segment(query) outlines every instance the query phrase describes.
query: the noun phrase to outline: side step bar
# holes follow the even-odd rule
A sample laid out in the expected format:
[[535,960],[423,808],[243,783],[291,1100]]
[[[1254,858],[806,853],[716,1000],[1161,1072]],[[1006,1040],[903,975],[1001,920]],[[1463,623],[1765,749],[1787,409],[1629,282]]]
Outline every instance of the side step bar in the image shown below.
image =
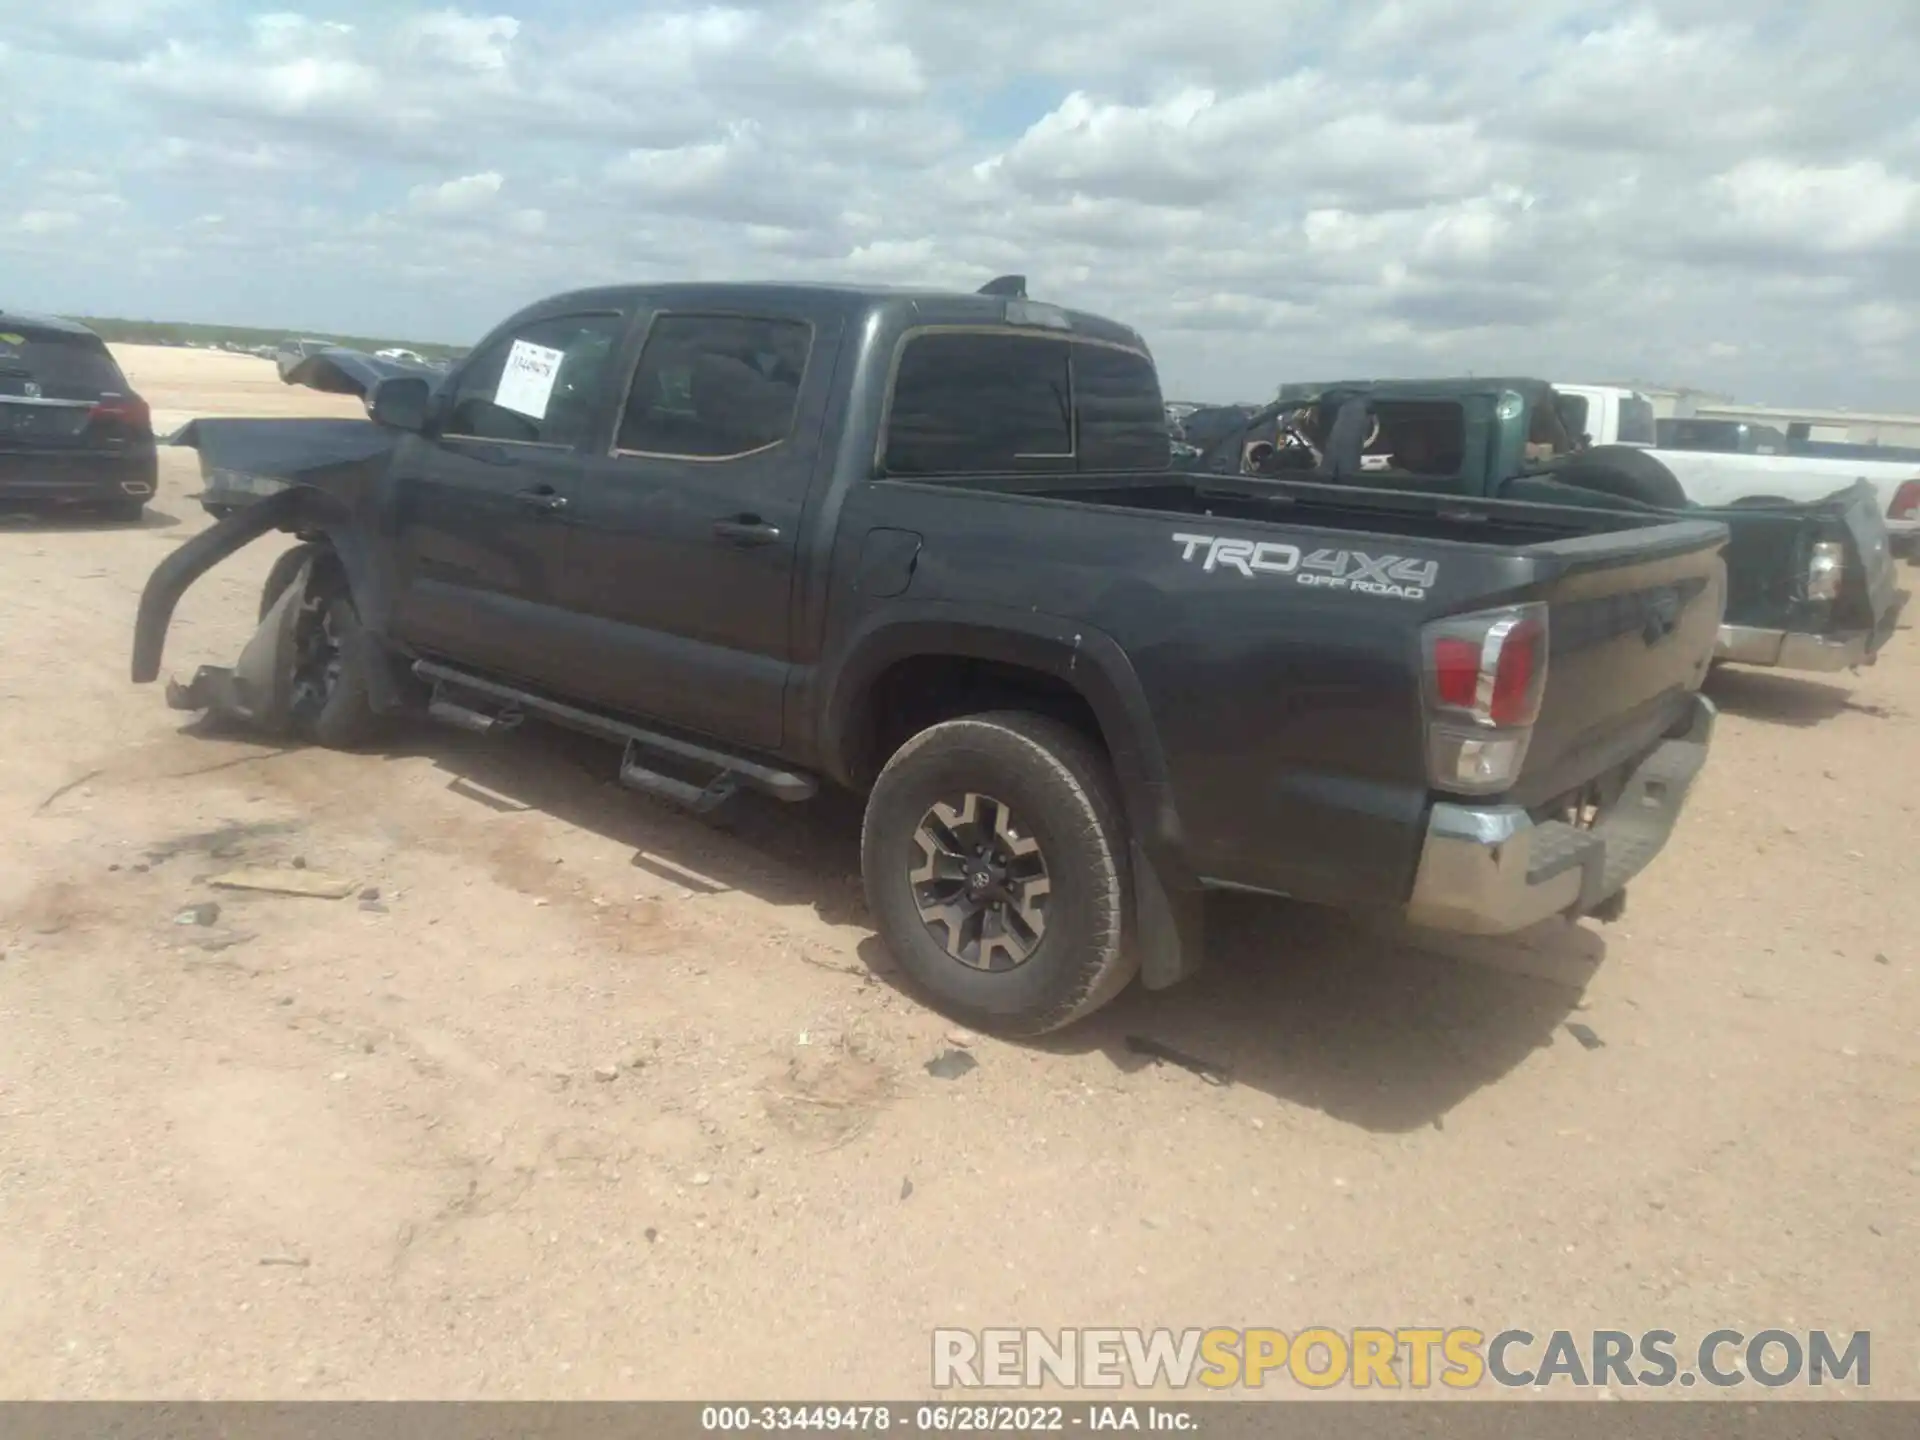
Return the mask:
[[[762,762],[647,729],[430,661],[417,661],[412,673],[434,687],[429,716],[483,735],[515,727],[523,713],[535,713],[561,725],[625,744],[619,776],[622,785],[703,812],[717,807],[744,785],[788,803],[809,800],[819,792],[814,777],[769,766]],[[640,761],[644,754],[713,770],[714,776],[702,786],[670,775]],[[450,697],[453,691],[498,702],[502,713],[492,715]]]

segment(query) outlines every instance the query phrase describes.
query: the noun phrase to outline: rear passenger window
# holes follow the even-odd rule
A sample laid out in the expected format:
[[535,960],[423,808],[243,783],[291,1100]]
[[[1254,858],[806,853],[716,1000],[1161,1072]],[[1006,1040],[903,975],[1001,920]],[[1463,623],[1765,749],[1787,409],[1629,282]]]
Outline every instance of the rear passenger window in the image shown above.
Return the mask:
[[1171,464],[1169,426],[1154,365],[1144,354],[1101,345],[1082,343],[1072,347],[1074,397],[1079,419],[1078,460],[1082,471],[1145,469],[1165,469]]
[[1070,469],[1074,451],[1068,342],[1051,338],[1011,333],[930,332],[909,338],[899,360],[887,429],[884,468],[893,475],[924,475]]
[[[1450,480],[1458,476],[1465,466],[1466,432],[1463,408],[1456,402],[1390,401],[1375,402],[1369,438],[1362,451],[1362,471],[1376,471],[1431,480]],[[1550,408],[1543,407],[1545,414],[1554,415]]]
[[443,436],[572,448],[591,437],[609,359],[625,325],[620,316],[602,314],[548,318],[528,323],[484,348],[461,370],[442,431]]
[[792,430],[812,339],[811,326],[801,321],[753,317],[667,314],[652,323],[630,390],[616,444],[619,452],[709,460],[746,456],[784,442]]
[[1655,445],[1657,438],[1656,417],[1651,403],[1638,395],[1621,399],[1618,441],[1625,444]]

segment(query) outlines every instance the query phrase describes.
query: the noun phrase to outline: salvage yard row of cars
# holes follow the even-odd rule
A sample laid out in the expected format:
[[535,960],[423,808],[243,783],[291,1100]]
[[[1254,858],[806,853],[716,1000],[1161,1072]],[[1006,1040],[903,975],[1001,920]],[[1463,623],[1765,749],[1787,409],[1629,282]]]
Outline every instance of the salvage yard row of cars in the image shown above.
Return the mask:
[[237,661],[168,686],[168,703],[329,746],[358,747],[410,714],[494,736],[536,717],[614,740],[625,786],[703,812],[744,789],[799,802],[831,783],[866,795],[861,865],[873,921],[905,972],[947,1013],[1000,1034],[1043,1034],[1092,1013],[1138,976],[1150,990],[1174,984],[1202,963],[1206,895],[1223,889],[1280,895],[1462,933],[1507,934],[1557,916],[1610,919],[1668,837],[1709,748],[1715,709],[1699,691],[1734,618],[1873,657],[1900,613],[1885,519],[1869,484],[1805,504],[1698,507],[1656,459],[1571,429],[1566,391],[1532,380],[1296,385],[1176,459],[1152,356],[1131,327],[1030,299],[1016,276],[972,294],[828,286],[668,285],[564,293],[512,315],[449,374],[338,350],[302,357],[287,378],[366,396],[367,420],[199,419],[182,431],[224,516],[161,561],[139,602],[132,678],[156,680],[174,605],[201,574],[269,531],[299,537],[268,575],[255,634]]

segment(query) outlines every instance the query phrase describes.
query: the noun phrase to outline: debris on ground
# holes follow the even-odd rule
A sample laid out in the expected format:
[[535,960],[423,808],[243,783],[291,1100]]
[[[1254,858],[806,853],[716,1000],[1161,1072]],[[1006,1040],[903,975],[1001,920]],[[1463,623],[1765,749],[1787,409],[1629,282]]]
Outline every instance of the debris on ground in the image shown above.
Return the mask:
[[382,898],[382,893],[378,887],[367,887],[360,891],[359,898],[362,902],[379,902]]
[[204,902],[184,908],[173,916],[174,925],[206,927],[213,925],[220,915],[220,906],[215,902]]
[[967,1051],[956,1049],[949,1049],[934,1059],[927,1062],[924,1067],[927,1073],[935,1079],[956,1080],[977,1067],[979,1062]]
[[619,1075],[619,1068],[614,1065],[602,1065],[595,1068],[593,1072],[595,1079],[603,1083],[608,1083],[617,1079]]
[[336,900],[344,898],[356,889],[356,882],[317,871],[290,868],[286,869],[255,868],[235,870],[209,877],[207,883],[213,887]]
[[911,1197],[914,1191],[913,1183],[909,1177],[903,1180],[899,1194],[899,1198],[903,1201]]
[[263,1267],[282,1266],[305,1269],[310,1266],[310,1259],[305,1257],[285,1256],[266,1256],[259,1259],[258,1264]]
[[1190,1072],[1208,1084],[1223,1087],[1231,1085],[1230,1071],[1225,1067],[1192,1055],[1149,1037],[1127,1034],[1125,1043],[1129,1051],[1152,1059],[1157,1062],[1171,1063]]
[[970,1049],[980,1038],[975,1032],[961,1027],[956,1027],[946,1032],[945,1039],[950,1046],[961,1049]]
[[203,952],[218,953],[247,943],[257,937],[251,932],[221,930],[202,936],[194,937],[187,942]]
[[1588,1025],[1577,1022],[1570,1022],[1565,1027],[1568,1033],[1572,1035],[1586,1050],[1591,1051],[1604,1047],[1605,1043]]

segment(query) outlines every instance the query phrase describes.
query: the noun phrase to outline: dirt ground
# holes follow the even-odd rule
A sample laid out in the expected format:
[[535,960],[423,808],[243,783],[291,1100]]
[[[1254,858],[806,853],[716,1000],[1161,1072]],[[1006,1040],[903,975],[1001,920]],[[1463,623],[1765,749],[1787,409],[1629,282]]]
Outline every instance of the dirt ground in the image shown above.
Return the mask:
[[[862,913],[854,804],[751,805],[717,825],[620,791],[610,749],[542,732],[496,740],[424,730],[377,754],[347,756],[200,734],[127,674],[134,603],[154,563],[203,524],[194,455],[165,452],[162,493],[139,529],[54,519],[0,521],[0,1393],[10,1397],[909,1397],[929,1393],[929,1330],[938,1325],[1461,1325],[1552,1328],[1872,1330],[1874,1396],[1920,1396],[1920,1081],[1914,1040],[1920,1012],[1920,639],[1902,634],[1877,669],[1830,681],[1727,672],[1712,685],[1725,717],[1691,811],[1620,921],[1491,946],[1406,941],[1365,922],[1271,903],[1218,906],[1210,971],[1174,993],[1138,993],[1044,1045],[969,1041],[976,1067],[950,1080],[928,1073],[952,1027],[901,991]],[[166,424],[209,413],[357,413],[357,402],[284,388],[267,361],[131,347],[121,357]],[[275,545],[262,542],[201,582],[181,606],[165,667],[175,675],[237,654]],[[210,888],[219,871],[295,861],[354,883],[347,899],[283,898]],[[1144,1036],[1227,1069],[1225,1086],[1133,1051]],[[175,919],[211,901],[210,924]]]

